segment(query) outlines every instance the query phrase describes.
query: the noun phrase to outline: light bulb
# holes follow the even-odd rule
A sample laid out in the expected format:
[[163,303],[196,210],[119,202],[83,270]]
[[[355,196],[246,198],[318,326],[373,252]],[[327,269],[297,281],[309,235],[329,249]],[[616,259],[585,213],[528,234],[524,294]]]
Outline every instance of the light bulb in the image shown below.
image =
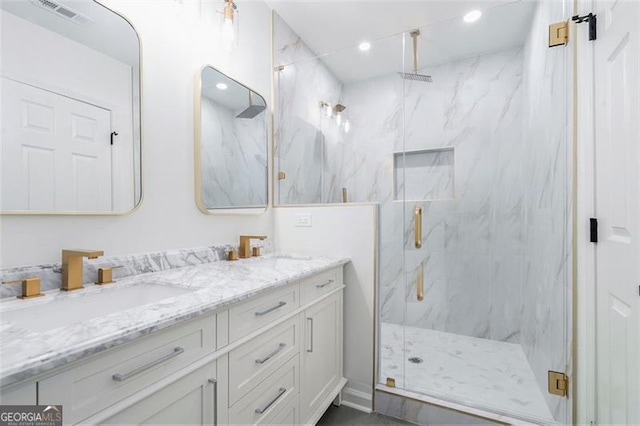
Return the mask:
[[216,88],[218,88],[220,90],[226,90],[228,88],[227,84],[221,82],[216,84]]
[[358,45],[360,51],[367,51],[371,49],[371,44],[368,42],[363,42]]
[[336,120],[337,126],[340,126],[342,122],[342,117],[340,112],[339,111],[336,115]]
[[351,127],[350,122],[349,120],[345,120],[344,127],[344,131],[345,133],[349,133]]
[[468,23],[472,23],[477,21],[478,20],[479,20],[483,13],[479,10],[475,10],[468,12],[463,18],[464,22]]
[[332,116],[333,110],[331,106],[332,105],[326,104],[325,107],[325,114],[327,118],[330,118]]
[[222,26],[222,31],[221,38],[223,47],[228,51],[232,49],[235,39],[235,35],[234,28],[233,19],[228,17],[224,19]]

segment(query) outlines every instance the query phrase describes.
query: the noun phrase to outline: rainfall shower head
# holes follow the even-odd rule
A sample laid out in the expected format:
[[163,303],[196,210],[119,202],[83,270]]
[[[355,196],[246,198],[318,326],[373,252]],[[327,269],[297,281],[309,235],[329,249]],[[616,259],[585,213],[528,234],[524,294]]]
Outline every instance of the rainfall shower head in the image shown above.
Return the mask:
[[420,30],[415,30],[410,33],[413,40],[413,62],[414,68],[413,73],[409,73],[401,72],[398,73],[403,79],[427,83],[432,83],[432,77],[428,75],[420,74],[418,72],[418,64],[417,39],[420,34]]
[[252,93],[250,90],[249,95],[249,107],[244,110],[237,115],[236,118],[245,119],[252,119],[258,115],[266,109],[266,105],[253,104],[252,99]]

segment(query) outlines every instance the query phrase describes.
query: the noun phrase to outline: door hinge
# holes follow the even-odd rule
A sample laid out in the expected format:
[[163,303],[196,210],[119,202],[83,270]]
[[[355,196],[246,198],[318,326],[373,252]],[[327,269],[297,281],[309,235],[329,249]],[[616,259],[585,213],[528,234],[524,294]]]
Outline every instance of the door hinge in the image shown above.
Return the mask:
[[597,17],[594,13],[590,13],[587,15],[581,16],[577,15],[573,16],[571,20],[579,24],[585,22],[589,22],[589,41],[593,41],[597,39]]
[[286,179],[286,173],[283,171],[279,171],[278,174],[278,178],[279,180],[283,180]]
[[396,383],[394,378],[388,377],[387,376],[386,382],[386,386],[394,388],[396,387]]
[[567,45],[569,37],[569,26],[567,20],[562,22],[554,23],[549,26],[549,47],[563,46]]
[[590,242],[594,243],[598,243],[598,219],[596,218],[590,218]]
[[110,138],[110,144],[113,145],[114,145],[114,140],[115,136],[118,136],[118,133],[114,131],[114,132],[111,133]]
[[560,372],[548,371],[548,390],[550,394],[562,396],[566,396],[568,388],[569,380],[567,375]]

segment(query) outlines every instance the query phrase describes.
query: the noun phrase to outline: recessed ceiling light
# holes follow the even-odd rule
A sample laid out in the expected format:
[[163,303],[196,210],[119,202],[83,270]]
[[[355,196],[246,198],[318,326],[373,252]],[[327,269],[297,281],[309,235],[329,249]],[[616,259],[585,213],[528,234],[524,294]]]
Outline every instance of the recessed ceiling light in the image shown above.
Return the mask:
[[479,20],[483,13],[479,10],[475,10],[468,12],[463,18],[464,22],[468,23],[472,23],[477,21],[478,20]]
[[371,49],[371,44],[368,42],[361,42],[358,47],[360,51],[367,51]]
[[218,83],[217,85],[216,83],[216,88],[218,88],[220,90],[226,90],[228,88],[227,84],[223,83]]

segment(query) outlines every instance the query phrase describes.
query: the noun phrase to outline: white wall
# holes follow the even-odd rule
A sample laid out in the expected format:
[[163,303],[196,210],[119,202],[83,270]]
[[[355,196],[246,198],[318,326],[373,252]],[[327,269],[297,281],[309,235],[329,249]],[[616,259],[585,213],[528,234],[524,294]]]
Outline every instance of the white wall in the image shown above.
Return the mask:
[[273,234],[272,210],[258,216],[206,216],[197,209],[194,196],[194,123],[193,114],[195,77],[203,65],[210,64],[269,98],[271,72],[270,33],[271,11],[263,2],[243,1],[239,6],[242,16],[239,44],[232,53],[224,52],[217,41],[219,15],[214,10],[218,3],[189,1],[160,1],[104,0],[103,4],[126,16],[138,31],[142,45],[143,186],[143,201],[139,210],[124,216],[0,216],[0,268],[60,261],[60,249],[82,247],[105,250],[106,255],[119,255],[185,247],[197,247],[209,244],[237,242],[239,233]]
[[[348,381],[343,394],[343,402],[347,405],[358,405],[362,408],[371,408],[374,374],[374,331],[377,235],[377,204],[363,205],[350,205],[307,207],[283,207],[275,209],[276,250],[306,255],[323,255],[335,257],[348,257],[352,261],[345,267],[344,324],[344,374]],[[297,217],[302,214],[312,216],[312,227],[296,227]]]

